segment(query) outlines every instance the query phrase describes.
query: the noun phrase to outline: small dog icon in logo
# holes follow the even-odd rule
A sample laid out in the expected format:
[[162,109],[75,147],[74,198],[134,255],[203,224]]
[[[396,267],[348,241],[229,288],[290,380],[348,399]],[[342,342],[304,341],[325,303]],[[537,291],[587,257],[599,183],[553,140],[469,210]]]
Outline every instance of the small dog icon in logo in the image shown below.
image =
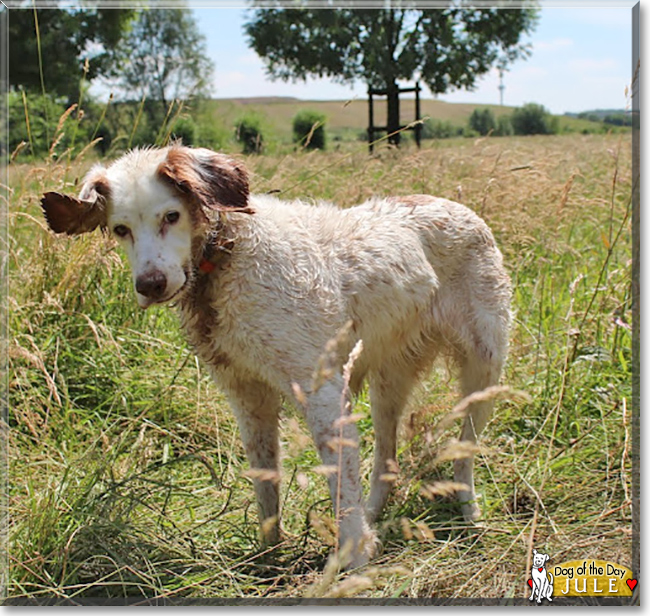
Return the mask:
[[538,604],[545,598],[552,603],[553,587],[553,582],[554,578],[552,574],[546,571],[545,564],[550,558],[549,554],[539,553],[533,548],[533,564],[531,572],[532,578],[528,582],[532,590],[529,600],[533,601],[536,593],[538,595],[536,600]]

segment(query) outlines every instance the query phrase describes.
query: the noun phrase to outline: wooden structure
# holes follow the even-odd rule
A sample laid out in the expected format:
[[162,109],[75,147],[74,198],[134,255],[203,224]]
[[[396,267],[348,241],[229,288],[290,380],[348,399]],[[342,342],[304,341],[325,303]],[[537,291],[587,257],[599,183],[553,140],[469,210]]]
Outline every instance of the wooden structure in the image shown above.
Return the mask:
[[[419,149],[421,145],[421,137],[422,125],[419,121],[421,120],[420,95],[421,87],[418,80],[413,88],[397,88],[397,103],[396,116],[398,119],[397,123],[399,124],[399,94],[404,93],[415,92],[415,125],[406,127],[400,125],[398,129],[414,130],[416,143]],[[389,92],[388,89],[377,89],[369,88],[368,93],[369,115],[368,130],[369,152],[373,152],[375,132],[376,133],[389,131],[387,126],[374,126],[374,96],[388,96]]]

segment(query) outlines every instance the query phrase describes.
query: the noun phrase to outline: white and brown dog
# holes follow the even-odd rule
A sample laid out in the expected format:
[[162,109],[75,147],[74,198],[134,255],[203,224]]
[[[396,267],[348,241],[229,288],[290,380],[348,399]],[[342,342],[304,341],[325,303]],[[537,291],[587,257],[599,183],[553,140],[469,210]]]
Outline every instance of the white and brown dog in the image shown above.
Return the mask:
[[545,564],[550,558],[548,554],[540,553],[533,549],[533,564],[531,572],[532,578],[531,595],[528,600],[534,600],[535,593],[537,593],[537,603],[541,603],[542,599],[547,598],[551,603],[554,589],[553,582],[554,578],[552,574],[546,571]]
[[[266,543],[279,539],[278,468],[279,464],[278,419],[284,401],[295,404],[304,414],[324,464],[339,469],[328,477],[342,545],[351,545],[351,566],[362,565],[373,554],[374,542],[370,528],[388,497],[391,484],[383,479],[395,461],[398,421],[412,389],[442,351],[457,364],[463,396],[497,384],[506,357],[509,323],[510,283],[492,234],[481,218],[460,204],[426,195],[373,199],[356,207],[341,209],[329,204],[308,205],[250,193],[247,174],[241,163],[213,151],[176,146],[131,151],[108,167],[95,166],[86,177],[78,198],[49,191],[41,203],[52,231],[74,235],[102,227],[111,231],[129,256],[137,300],[142,308],[174,301],[188,339],[232,404],[251,468],[266,471],[253,479]],[[340,422],[345,386],[342,368],[358,340],[364,344],[350,380],[353,394],[368,377],[376,440],[370,494],[365,503],[360,480],[357,427],[354,422]],[[455,481],[465,486],[457,492],[466,520],[479,517],[474,488],[472,456],[455,461]],[[336,351],[337,368],[326,382],[315,384],[313,374],[326,345],[347,323],[350,336]],[[460,439],[474,443],[491,414],[492,401],[483,399],[470,405]]]

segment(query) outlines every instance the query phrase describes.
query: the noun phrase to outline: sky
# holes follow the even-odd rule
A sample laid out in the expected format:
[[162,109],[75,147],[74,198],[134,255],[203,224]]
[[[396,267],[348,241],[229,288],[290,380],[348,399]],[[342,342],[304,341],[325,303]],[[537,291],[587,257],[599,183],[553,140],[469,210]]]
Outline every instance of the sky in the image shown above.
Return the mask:
[[[536,29],[525,40],[533,45],[529,59],[516,61],[504,75],[504,105],[517,106],[532,102],[543,105],[550,111],[557,114],[595,109],[623,109],[630,105],[625,91],[631,80],[632,12],[627,1],[622,7],[572,8],[543,7]],[[327,78],[296,83],[271,80],[266,74],[263,62],[248,45],[243,29],[247,10],[240,8],[195,8],[193,11],[199,28],[206,38],[208,54],[215,64],[213,96],[217,98],[232,98],[260,96],[285,96],[308,100],[346,100],[366,97],[366,86],[361,82],[351,85],[340,85]],[[499,73],[494,70],[480,80],[474,92],[454,91],[438,96],[441,101],[480,104],[500,104]],[[427,89],[423,96],[432,97]]]

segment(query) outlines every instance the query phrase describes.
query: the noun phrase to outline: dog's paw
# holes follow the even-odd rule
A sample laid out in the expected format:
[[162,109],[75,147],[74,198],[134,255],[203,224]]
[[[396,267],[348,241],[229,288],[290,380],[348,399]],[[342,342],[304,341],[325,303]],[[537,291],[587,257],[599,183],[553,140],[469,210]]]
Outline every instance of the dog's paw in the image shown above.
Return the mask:
[[474,502],[461,504],[461,510],[464,520],[468,523],[479,524],[481,517],[481,511],[479,506]]
[[374,530],[367,529],[359,540],[348,539],[341,547],[338,553],[338,558],[341,569],[348,570],[359,568],[367,564],[380,551],[381,544]]

